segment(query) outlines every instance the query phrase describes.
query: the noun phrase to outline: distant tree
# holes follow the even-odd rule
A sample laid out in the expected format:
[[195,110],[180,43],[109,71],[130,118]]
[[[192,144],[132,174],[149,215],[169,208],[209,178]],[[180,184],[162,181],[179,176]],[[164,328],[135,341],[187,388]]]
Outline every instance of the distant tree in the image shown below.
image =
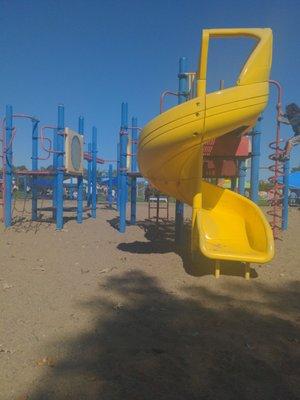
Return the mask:
[[22,171],[27,171],[27,167],[25,165],[21,165],[19,166],[13,166],[13,172]]
[[300,165],[296,167],[293,167],[291,170],[291,172],[295,172],[300,171]]
[[268,181],[261,180],[259,183],[259,190],[262,191],[267,191],[273,187],[273,185]]

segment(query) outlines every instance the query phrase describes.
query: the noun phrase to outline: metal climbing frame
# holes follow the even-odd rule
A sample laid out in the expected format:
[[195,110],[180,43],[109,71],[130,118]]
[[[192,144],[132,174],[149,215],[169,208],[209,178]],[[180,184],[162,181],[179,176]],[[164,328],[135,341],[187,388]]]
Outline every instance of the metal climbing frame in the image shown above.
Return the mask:
[[[18,171],[18,175],[31,176],[32,180],[32,202],[31,217],[33,221],[37,220],[37,214],[38,210],[37,203],[37,188],[36,181],[39,176],[50,176],[54,177],[53,195],[53,203],[52,210],[57,229],[63,229],[63,203],[64,197],[63,182],[66,171],[64,165],[64,159],[65,151],[64,146],[65,126],[63,105],[58,105],[58,119],[57,126],[44,125],[39,136],[39,120],[32,116],[24,114],[13,114],[13,109],[11,105],[7,105],[5,117],[2,122],[1,130],[2,130],[2,179],[1,186],[3,197],[2,205],[4,225],[8,228],[12,225],[12,184],[13,162],[13,142],[16,134],[16,130],[13,126],[13,118],[22,118],[29,119],[32,123],[32,143],[31,160],[32,158],[31,170]],[[102,163],[105,161],[97,157],[97,133],[95,127],[93,131],[92,149],[91,154],[84,152],[84,159],[88,161],[91,166],[91,178],[93,182],[92,191],[92,217],[96,218],[96,181],[97,163]],[[76,174],[78,195],[77,200],[77,222],[82,223],[83,205],[83,176],[80,174]],[[48,160],[51,154],[53,155],[53,170],[38,170],[38,160]],[[79,117],[79,122],[78,131],[83,137],[84,131],[84,121],[83,117]],[[53,130],[53,140],[44,136],[45,129],[49,129]],[[39,141],[40,141],[41,149],[47,153],[47,157],[39,157],[38,152]],[[48,141],[48,147],[44,144]],[[69,172],[67,175],[72,176]]]
[[[117,146],[117,206],[119,213],[119,232],[124,233],[126,229],[126,212],[128,193],[128,187],[130,184],[130,224],[132,225],[136,224],[136,213],[137,191],[137,179],[141,176],[139,172],[138,173],[137,160],[138,131],[142,129],[138,127],[137,118],[133,117],[131,122],[131,126],[128,125],[128,104],[124,101],[121,106],[121,125],[119,135],[119,142]],[[130,146],[130,152],[129,150],[128,143]]]
[[281,146],[283,141],[280,136],[281,124],[281,117],[283,116],[282,107],[282,88],[279,82],[270,79],[271,84],[275,85],[277,92],[277,102],[276,107],[277,111],[276,120],[276,133],[275,140],[270,143],[269,146],[273,152],[268,158],[274,163],[269,168],[272,174],[268,179],[272,186],[268,193],[269,193],[269,202],[271,209],[267,212],[271,217],[270,225],[271,225],[275,239],[280,239],[280,232],[282,225],[282,203],[283,183],[280,182],[280,178],[284,175],[283,165],[284,161],[284,150]]
[[[165,220],[163,219],[169,220],[169,197],[165,196],[161,196],[157,195],[158,196],[151,197],[149,198],[148,203],[148,217],[149,221],[152,218],[151,214],[151,210],[155,210],[156,213],[154,217],[156,219],[156,223],[158,223],[160,219]],[[161,209],[162,210],[166,210],[166,216],[161,218],[160,214]]]

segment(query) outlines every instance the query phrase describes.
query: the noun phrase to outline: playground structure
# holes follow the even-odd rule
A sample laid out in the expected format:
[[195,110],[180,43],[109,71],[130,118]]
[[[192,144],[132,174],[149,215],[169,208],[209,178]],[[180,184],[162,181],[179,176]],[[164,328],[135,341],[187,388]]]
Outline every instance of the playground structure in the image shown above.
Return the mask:
[[[57,125],[46,125],[41,127],[39,133],[39,120],[35,117],[23,114],[14,114],[12,106],[8,105],[6,109],[6,114],[2,124],[2,197],[3,219],[5,227],[9,228],[12,224],[12,191],[13,169],[13,144],[17,131],[14,125],[14,120],[18,118],[26,119],[32,122],[31,170],[16,171],[15,176],[30,178],[31,190],[31,218],[34,222],[38,220],[38,199],[38,186],[40,178],[48,178],[53,192],[52,205],[47,211],[51,211],[58,230],[63,229],[64,205],[64,178],[76,179],[76,185],[71,181],[72,189],[77,188],[77,222],[82,223],[84,211],[91,210],[91,217],[96,219],[97,199],[97,164],[102,164],[106,161],[97,157],[97,129],[93,126],[92,135],[92,142],[88,144],[88,152],[84,152],[84,118],[79,116],[78,133],[71,130],[65,126],[65,110],[63,105],[58,105],[58,116]],[[84,159],[88,163],[87,174],[87,207],[83,206],[84,191],[83,180],[84,174],[83,163]],[[53,165],[51,169],[39,169],[38,160],[49,160],[52,154]],[[53,130],[53,138],[45,137],[45,130]],[[45,153],[47,156],[40,156],[39,152]]]
[[[175,241],[178,246],[183,246],[184,202],[193,207],[192,254],[200,252],[209,258],[216,260],[216,276],[218,272],[220,260],[244,261],[248,277],[250,262],[267,263],[273,256],[273,238],[269,226],[257,204],[259,200],[259,168],[262,113],[268,101],[269,83],[278,88],[276,140],[269,145],[274,151],[270,158],[274,164],[269,169],[274,173],[269,179],[273,186],[270,192],[272,208],[269,213],[272,217],[271,225],[274,237],[278,239],[280,230],[287,230],[288,218],[289,172],[289,156],[281,146],[280,130],[283,114],[282,107],[282,89],[279,83],[269,79],[272,53],[272,32],[268,29],[217,29],[203,31],[201,59],[198,73],[188,72],[186,58],[182,57],[179,62],[179,87],[177,92],[167,90],[162,93],[160,99],[160,115],[143,128],[139,128],[135,116],[128,125],[128,103],[121,103],[121,123],[117,153],[117,176],[113,178],[113,165],[109,165],[107,182],[108,190],[107,201],[111,209],[115,199],[119,215],[119,232],[124,233],[126,229],[126,207],[130,185],[130,224],[136,224],[137,190],[137,178],[144,177],[162,192],[176,199],[175,226]],[[14,138],[17,133],[13,125],[14,118],[26,118],[32,122],[32,167],[30,171],[16,171],[17,176],[30,177],[32,196],[31,219],[38,220],[37,194],[38,180],[42,177],[52,178],[53,202],[51,209],[58,230],[63,228],[64,196],[64,178],[70,178],[69,185],[72,199],[75,187],[77,194],[77,222],[82,223],[83,211],[91,210],[92,218],[96,218],[97,198],[97,164],[103,164],[107,161],[97,157],[97,129],[93,127],[92,142],[88,144],[88,152],[83,152],[84,124],[83,116],[79,118],[78,133],[65,127],[64,108],[61,104],[58,108],[58,120],[55,126],[48,125],[42,126],[39,134],[39,119],[23,114],[13,114],[12,107],[7,106],[2,128],[2,143],[3,177],[2,181],[4,224],[8,228],[12,223],[12,155]],[[222,82],[219,91],[206,94],[206,79],[209,38],[245,36],[255,38],[258,43],[242,70],[236,86],[224,89]],[[87,206],[83,208],[83,160],[87,161]],[[250,191],[249,196],[252,202],[244,197],[248,159],[251,159]],[[178,98],[178,106],[163,112],[165,98],[168,94]],[[53,154],[53,168],[49,170],[38,169],[38,160],[48,159]],[[231,179],[231,191],[212,184],[223,178]],[[53,130],[53,140],[45,136],[45,129]],[[156,207],[158,223],[160,202],[157,198]],[[46,157],[39,156],[39,144]],[[138,131],[142,131],[138,150]],[[140,173],[136,162],[139,153]],[[117,189],[113,197],[113,186]]]
[[[141,172],[158,189],[193,207],[191,249],[193,257],[199,252],[207,257],[215,260],[216,277],[220,272],[220,260],[240,261],[245,263],[245,277],[249,278],[249,262],[266,263],[272,259],[274,252],[273,235],[269,224],[259,207],[253,202],[232,191],[215,186],[203,180],[203,144],[224,135],[235,137],[247,133],[254,125],[268,102],[269,80],[272,52],[272,33],[270,29],[220,29],[218,30],[203,30],[201,56],[197,78],[196,97],[182,103],[158,116],[144,127],[139,143],[138,159]],[[246,36],[255,38],[258,42],[243,68],[238,79],[237,86],[206,94],[206,83],[208,48],[210,37],[236,37]],[[178,205],[176,214],[183,214],[180,209]],[[150,161],[155,158],[156,162]]]
[[[155,210],[155,214],[154,217],[157,223],[158,223],[160,219],[169,220],[169,197],[165,196],[158,195],[156,196],[150,196],[148,200],[148,218],[149,220],[153,219],[151,210]],[[164,215],[162,218],[161,214],[161,211],[163,211]]]
[[[236,130],[228,130],[227,134],[222,136],[214,136],[214,132],[208,139],[203,140],[202,145],[203,155],[202,174],[202,178],[208,181],[215,181],[221,178],[229,178],[231,181],[231,189],[245,196],[245,185],[247,170],[247,160],[251,159],[250,190],[249,196],[253,203],[259,204],[259,183],[261,128],[262,112],[267,100],[268,90],[268,85],[267,72],[270,65],[271,55],[272,35],[270,30],[251,30],[248,32],[244,31],[241,36],[257,36],[262,33],[260,46],[257,46],[252,58],[248,59],[247,66],[252,65],[252,70],[247,79],[245,67],[240,76],[244,76],[245,85],[240,85],[238,96],[242,98],[241,88],[245,87],[250,88],[251,80],[250,74],[254,74],[258,80],[252,87],[253,93],[258,90],[259,74],[255,66],[255,62],[261,63],[262,70],[264,68],[263,77],[267,82],[261,82],[260,87],[264,84],[267,89],[263,89],[261,94],[264,98],[263,106],[256,105],[256,109],[260,107],[260,112],[255,115],[255,111],[250,112],[248,118],[248,125],[240,127]],[[271,209],[268,213],[272,216],[271,225],[275,239],[280,238],[280,230],[287,230],[288,220],[288,205],[289,186],[288,182],[289,170],[289,158],[280,147],[281,142],[280,135],[280,126],[283,113],[281,107],[282,89],[278,82],[271,80],[270,83],[276,86],[278,90],[276,140],[269,146],[276,151],[270,157],[274,165],[270,166],[270,170],[275,173],[269,179],[273,187],[269,192]],[[160,112],[162,112],[164,107],[164,100],[167,95],[177,96],[179,104],[192,100],[195,95],[196,73],[187,71],[187,62],[186,58],[181,58],[179,64],[179,88],[177,92],[167,90],[162,93],[160,100]],[[176,202],[175,227],[175,240],[177,245],[181,246],[183,242],[183,203],[178,200]],[[160,179],[151,177],[144,172],[141,174],[135,171],[135,176],[144,176],[150,180],[157,188],[168,194],[172,194],[176,193],[175,198],[187,200],[183,193],[176,197],[179,192],[172,187],[169,191],[166,183],[169,179],[164,176]],[[273,251],[272,236],[270,233],[269,226],[258,208],[254,206],[254,210],[258,210],[263,228],[267,233],[267,240],[270,245],[269,252],[266,249],[266,258],[256,258],[257,262],[266,262],[271,258]],[[158,144],[148,161],[152,168],[156,170],[156,168],[150,160],[157,160],[157,154],[162,154]],[[162,115],[164,115],[173,111],[179,113],[178,122],[184,124],[188,118],[175,107]],[[120,214],[120,232],[124,232],[126,224],[125,207]],[[244,96],[244,103],[255,109],[255,104],[251,104],[251,101]],[[218,95],[220,98],[220,92],[225,93],[229,93],[229,97],[234,95],[228,90],[223,90],[222,83]],[[165,119],[161,124],[175,124],[171,116],[169,119]],[[237,31],[231,30],[227,30],[228,36],[235,36],[239,35]],[[165,132],[159,132],[160,124],[156,124],[153,130],[157,130],[163,139]],[[125,107],[122,114],[127,122],[127,104],[121,107]],[[248,272],[248,259],[238,255],[246,264],[246,269]],[[164,148],[164,153],[168,152],[168,144],[162,141]],[[183,138],[179,138],[177,143],[178,147],[182,145]],[[170,158],[176,157],[176,149],[173,154],[167,153]],[[155,141],[155,137],[150,137],[151,147]],[[242,218],[241,225],[250,223]],[[123,157],[128,157],[128,152],[122,151]],[[161,172],[166,166],[159,163]],[[219,36],[220,30],[210,36]],[[205,95],[202,94],[200,100],[205,101]],[[260,59],[254,60],[253,56],[257,57],[257,52]],[[196,116],[205,110],[200,111],[196,110]],[[252,203],[248,201],[247,206],[251,208]],[[208,40],[204,37],[204,41],[208,46]],[[174,129],[172,136],[178,132]],[[237,243],[236,246],[240,247],[242,243]],[[210,93],[206,99],[212,98]],[[121,134],[125,127],[121,126]],[[203,49],[206,56],[207,49]],[[123,163],[127,165],[127,158]],[[198,79],[198,88],[201,83]],[[191,129],[197,130],[194,125]],[[170,170],[175,165],[171,164]],[[203,68],[206,68],[204,60]],[[176,176],[172,179],[176,182]],[[262,241],[258,237],[257,242]],[[191,135],[197,136],[195,132]],[[125,196],[127,199],[127,188]],[[163,185],[159,180],[164,181]],[[230,259],[234,257],[225,258],[223,259]],[[232,122],[228,122],[232,127]],[[182,182],[177,182],[178,186]],[[121,186],[118,191],[122,191]],[[240,236],[244,233],[239,232]],[[224,232],[225,237],[228,234]],[[253,224],[252,229],[255,231]],[[267,37],[269,32],[269,40]],[[181,180],[185,181],[185,177]],[[250,241],[250,237],[246,240]],[[207,112],[207,117],[210,117]],[[205,188],[205,181],[203,185]],[[247,250],[249,253],[249,246]]]
[[[288,178],[287,176],[288,182],[288,186],[292,194],[293,192],[294,194],[294,195],[290,200],[289,198],[290,205],[295,205],[300,204],[300,171],[295,171],[297,172],[293,172],[289,173]],[[281,177],[280,182],[283,183],[284,179],[287,179],[285,177]]]
[[267,212],[273,218],[270,222],[275,239],[280,239],[280,230],[286,230],[288,226],[289,189],[290,156],[290,151],[288,154],[282,146],[283,141],[281,137],[281,125],[283,122],[284,113],[282,109],[282,94],[283,90],[279,82],[270,79],[270,83],[276,87],[277,91],[277,102],[276,107],[277,111],[276,122],[276,133],[275,140],[271,142],[269,146],[273,152],[269,157],[273,164],[269,168],[272,174],[269,178],[269,182],[273,185],[269,191],[271,200],[270,201],[271,209]]
[[[128,108],[128,103],[124,102],[121,105],[121,124],[119,134],[119,142],[117,145],[117,199],[116,203],[119,214],[119,233],[125,233],[126,229],[126,213],[128,198],[130,203],[130,217],[129,221],[130,225],[136,225],[137,201],[137,178],[144,178],[138,170],[137,159],[138,133],[142,130],[138,125],[138,121],[136,117],[131,117],[131,125],[128,124],[129,117]],[[153,208],[148,202],[148,211],[150,216],[150,208],[156,210],[156,220],[158,221],[162,202],[156,196],[155,201],[155,205]],[[169,219],[169,200],[167,200],[166,207],[162,207],[166,210],[166,218]],[[128,197],[128,190],[129,189],[130,194]]]
[[[232,182],[232,188],[236,189],[237,177],[239,193],[244,194],[245,190],[246,164],[246,160],[251,157],[256,159],[259,158],[259,152],[260,142],[256,138],[260,133],[260,126],[258,125],[248,136],[240,137],[221,138],[217,140],[212,140],[204,145],[204,175],[206,179],[221,178],[230,178]],[[122,103],[121,108],[121,127],[119,135],[120,139],[117,148],[117,178],[118,196],[117,205],[119,212],[120,221],[119,226],[119,232],[124,233],[126,229],[126,206],[128,198],[128,188],[130,185],[130,224],[134,225],[136,221],[136,179],[142,177],[142,174],[138,171],[136,159],[137,153],[138,132],[142,129],[137,126],[137,119],[133,117],[131,126],[128,126],[128,103]],[[191,88],[193,84],[192,78],[195,74],[186,72],[187,59],[182,57],[179,62],[179,85],[182,92],[177,92],[166,91],[162,93],[160,100],[160,109],[162,112],[164,99],[168,95],[177,96],[180,102],[182,97],[186,100],[191,94]],[[183,213],[182,205],[177,201],[176,204],[176,233],[177,243],[182,242],[183,220],[180,222],[180,217]],[[258,176],[259,160],[255,165],[252,170],[256,179],[256,185],[251,185],[253,195],[258,202]],[[156,220],[159,219],[161,203],[156,197],[154,205],[148,204],[148,209],[156,209]],[[251,144],[249,138],[250,135],[256,139],[255,144],[256,153],[251,152]],[[169,219],[169,199],[166,206],[167,211],[166,218]],[[121,176],[126,177],[122,182]]]
[[130,224],[136,224],[137,185],[137,178],[141,176],[137,168],[137,155],[138,133],[141,128],[138,127],[137,118],[132,116],[130,127],[128,123],[128,103],[123,102],[121,106],[121,125],[119,133],[119,142],[117,146],[117,206],[119,213],[119,229],[120,233],[124,233],[126,229],[126,212],[128,192],[128,185],[130,185]]

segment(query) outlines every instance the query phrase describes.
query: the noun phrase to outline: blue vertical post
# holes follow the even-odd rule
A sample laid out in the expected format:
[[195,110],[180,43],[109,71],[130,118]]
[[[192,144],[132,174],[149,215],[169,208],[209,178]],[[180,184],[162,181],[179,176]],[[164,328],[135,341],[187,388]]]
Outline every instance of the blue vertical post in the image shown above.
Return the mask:
[[64,164],[64,106],[59,104],[58,109],[58,123],[56,132],[57,138],[57,154],[56,164],[57,162],[56,169],[55,186],[56,196],[56,229],[61,230],[63,227],[63,188],[64,170],[63,172]]
[[121,190],[120,177],[120,143],[118,143],[117,146],[117,206],[118,212],[120,209],[120,198],[121,198],[120,194]]
[[284,168],[283,173],[284,171],[283,180],[283,196],[282,217],[282,230],[287,230],[288,226],[288,220],[289,200],[289,178],[290,164],[290,160],[291,159],[287,158],[284,161]]
[[[137,118],[133,117],[132,120],[132,125],[131,146],[131,172],[135,173],[136,171],[137,173],[137,145],[138,135],[137,122]],[[130,223],[133,225],[137,224],[136,223],[136,214],[137,192],[137,179],[134,175],[131,178],[131,214]]]
[[57,153],[56,153],[58,149],[57,139],[58,137],[57,133],[57,129],[54,129],[53,132],[53,151],[54,149],[53,158],[53,168],[55,175],[53,181],[53,189],[52,198],[53,211],[52,213],[54,221],[56,218],[56,205],[57,201],[56,188],[56,180],[57,160]]
[[[38,168],[38,120],[34,119],[32,121],[32,171],[36,171]],[[37,189],[36,180],[37,180],[35,175],[32,175],[32,185],[31,189],[32,197],[32,220],[35,221],[37,220]],[[27,192],[27,181],[26,183],[25,189]]]
[[113,199],[112,198],[112,187],[113,187],[112,183],[113,177],[113,165],[111,164],[109,164],[108,179],[108,200],[109,208],[112,208]]
[[92,208],[91,212],[92,218],[96,218],[97,197],[97,128],[93,126],[92,131],[92,177],[91,181],[92,185]]
[[73,197],[74,191],[74,186],[73,188],[74,182],[73,177],[71,177],[70,180],[70,185],[69,196],[70,200],[72,200],[75,198]]
[[246,162],[244,159],[240,159],[238,163],[238,174],[239,172],[238,181],[238,190],[239,194],[244,195],[245,193],[245,184],[247,168],[246,166]]
[[10,227],[12,222],[11,208],[12,198],[12,142],[13,120],[13,110],[11,105],[6,105],[5,130],[5,150],[3,155],[5,158],[3,162],[5,166],[5,173],[3,177],[4,181],[4,189],[5,187],[4,194],[4,224],[6,228]]
[[25,174],[23,182],[24,183],[24,187],[25,191],[24,189],[25,195],[26,198],[27,190],[26,191],[28,184],[28,178]]
[[231,183],[231,190],[234,191],[236,190],[236,177],[233,177],[230,179]]
[[119,207],[120,205],[119,214],[119,232],[124,233],[126,229],[126,214],[127,192],[127,154],[128,132],[128,103],[122,103],[121,112],[121,118],[120,141],[120,202]]
[[91,185],[92,167],[92,144],[90,143],[88,143],[88,152],[89,158],[87,168],[87,206],[90,207],[91,203]]
[[[179,89],[178,104],[184,103],[187,99],[186,95],[187,93],[187,84],[188,84],[186,72],[187,72],[187,58],[182,56],[179,60],[179,72],[178,76],[179,80]],[[180,246],[183,244],[183,238],[184,216],[184,204],[177,200],[176,200],[175,223],[175,243]]]
[[[83,175],[78,175],[77,180],[77,223],[82,223],[83,215]],[[78,121],[78,131],[83,137],[84,135],[84,119],[81,115]]]
[[259,167],[260,153],[261,131],[261,121],[262,117],[259,117],[256,125],[252,131],[252,137],[251,166],[250,189],[250,197],[253,202],[258,203],[259,199]]

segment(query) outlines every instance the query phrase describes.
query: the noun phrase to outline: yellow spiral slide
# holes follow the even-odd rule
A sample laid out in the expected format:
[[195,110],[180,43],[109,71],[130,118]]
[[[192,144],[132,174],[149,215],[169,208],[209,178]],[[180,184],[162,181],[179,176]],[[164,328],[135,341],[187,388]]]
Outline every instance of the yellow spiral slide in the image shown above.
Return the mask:
[[[197,77],[197,93],[196,97],[161,114],[152,120],[144,127],[139,141],[138,160],[141,173],[159,190],[193,207],[191,249],[193,254],[200,251],[206,257],[217,260],[231,260],[244,262],[265,263],[272,259],[274,252],[274,242],[271,228],[260,208],[250,200],[232,191],[211,184],[202,180],[202,171],[203,157],[202,150],[204,142],[223,135],[243,134],[256,123],[257,119],[267,105],[269,92],[269,77],[272,59],[272,29],[246,28],[234,29],[208,29],[203,31],[201,55]],[[251,37],[258,42],[243,67],[235,86],[206,94],[206,86],[207,64],[209,39],[218,37]]]

